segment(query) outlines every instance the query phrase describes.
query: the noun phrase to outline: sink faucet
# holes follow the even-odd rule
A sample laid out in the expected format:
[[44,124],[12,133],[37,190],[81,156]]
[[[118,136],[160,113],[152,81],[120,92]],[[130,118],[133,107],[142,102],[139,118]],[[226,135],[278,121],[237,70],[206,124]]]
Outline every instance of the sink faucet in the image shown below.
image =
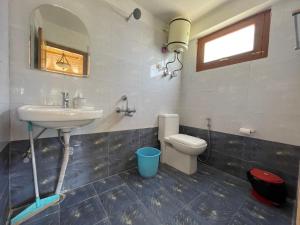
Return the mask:
[[62,98],[62,104],[63,108],[70,108],[70,102],[69,93],[67,92],[62,92],[62,96],[63,100]]

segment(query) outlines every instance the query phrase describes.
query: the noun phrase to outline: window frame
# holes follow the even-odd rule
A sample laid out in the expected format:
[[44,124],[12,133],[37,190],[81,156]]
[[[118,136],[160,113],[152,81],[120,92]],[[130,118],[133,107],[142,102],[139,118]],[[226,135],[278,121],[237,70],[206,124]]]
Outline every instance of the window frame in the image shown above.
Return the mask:
[[88,53],[72,48],[60,45],[53,42],[47,41],[45,41],[45,44],[48,46],[60,49],[61,50],[63,50],[74,53],[81,55],[83,58],[83,73],[81,74],[70,73],[58,71],[54,71],[52,72],[57,72],[68,75],[73,76],[80,77],[84,77],[88,76],[88,57],[89,57]]
[[[206,70],[225,66],[239,63],[258,59],[268,57],[269,39],[270,27],[271,17],[271,10],[267,10],[247,18],[224,28],[213,33],[198,39],[197,53],[197,57],[196,70],[197,72]],[[255,27],[254,49],[251,51],[227,57],[216,60],[210,62],[204,63],[204,55],[205,43],[239,30],[254,24]]]

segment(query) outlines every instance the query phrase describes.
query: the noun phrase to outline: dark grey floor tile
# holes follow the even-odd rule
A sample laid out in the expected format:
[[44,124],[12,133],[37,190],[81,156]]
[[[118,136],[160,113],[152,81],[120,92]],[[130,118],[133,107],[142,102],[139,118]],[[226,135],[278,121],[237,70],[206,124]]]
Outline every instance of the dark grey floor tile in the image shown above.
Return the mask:
[[95,196],[70,208],[61,209],[60,216],[61,225],[81,225],[86,224],[93,225],[102,220],[106,218],[106,214],[100,202],[99,198]]
[[218,185],[230,188],[234,188],[238,191],[243,192],[246,194],[250,193],[251,187],[250,183],[244,180],[233,176],[229,174],[219,172],[221,173],[219,175],[214,177],[214,183],[218,184]]
[[[31,223],[35,221],[40,220],[49,215],[53,214],[58,213],[59,209],[59,205],[58,203],[54,205],[53,205],[50,207],[39,213],[33,217],[29,220],[26,222]],[[21,207],[12,211],[11,219],[12,218],[13,218],[28,207],[30,206],[28,204],[27,206]],[[49,217],[47,218],[51,218],[53,217]]]
[[99,195],[104,192],[108,190],[121,185],[125,183],[119,175],[113,175],[113,176],[97,181],[93,183],[93,185],[96,191]]
[[109,218],[112,225],[141,225],[145,224],[150,225],[155,225],[159,224],[159,221],[148,211],[145,208],[141,203],[134,203],[129,205],[121,210],[112,214]]
[[145,190],[143,195],[139,196],[139,198],[141,201],[150,212],[161,221],[167,222],[168,221],[181,209],[182,209],[184,205],[179,201],[175,198],[168,194],[167,191],[163,190],[156,190],[144,188]]
[[140,197],[148,194],[153,192],[153,190],[165,190],[162,185],[159,184],[162,182],[162,176],[158,174],[154,177],[150,178],[144,178],[139,175],[136,169],[128,171],[127,171],[121,174],[120,175],[124,181],[136,195]]
[[[66,193],[67,197],[61,204],[59,216],[57,212],[59,208],[54,207],[33,218],[28,225],[50,225],[59,224],[58,217],[62,225],[68,224],[89,225],[118,225],[122,224],[139,225],[157,225],[161,224],[168,225],[272,225],[288,225],[291,219],[293,203],[288,204],[283,208],[270,208],[255,201],[249,196],[249,183],[209,166],[199,163],[197,173],[188,176],[173,168],[164,165],[160,166],[158,174],[154,177],[149,179],[142,178],[136,169],[129,170],[117,175],[106,178]],[[21,185],[33,185],[28,181],[19,183],[20,189],[13,188],[13,192],[19,190],[24,194],[21,189]],[[41,177],[41,186],[43,187],[50,181]],[[12,179],[21,178],[22,173],[12,175]],[[80,174],[73,178],[77,186],[77,179],[81,179]],[[51,175],[45,178],[51,179]]]
[[197,170],[198,173],[204,176],[207,176],[211,178],[212,180],[219,176],[223,174],[221,171],[213,167],[209,166],[209,165],[198,161]]
[[203,193],[196,199],[191,203],[191,208],[199,217],[203,218],[203,220],[207,221],[207,224],[216,224],[220,225],[227,224],[230,220],[230,219],[245,201],[245,197],[241,194],[237,194],[235,188],[229,188],[225,186],[213,185],[208,192]]
[[166,223],[162,223],[165,225],[210,225],[205,223],[204,224],[203,220],[192,211],[188,209],[183,209],[175,215],[171,220]]
[[81,202],[96,195],[96,192],[93,187],[92,184],[88,184],[88,185],[73,190],[68,192],[65,194],[65,198],[60,204],[61,207],[64,208],[68,208]]
[[9,208],[9,198],[8,187],[7,185],[6,192],[0,199],[0,224],[2,225],[2,224],[4,225],[7,217],[8,216]]
[[178,182],[189,185],[193,186],[199,193],[202,191],[206,190],[211,184],[212,186],[211,177],[205,174],[196,172],[195,174],[191,175],[187,175],[171,167],[164,165],[165,166],[161,166],[161,172],[166,174],[173,178]]
[[107,217],[107,219],[105,219],[94,225],[111,225],[110,221]]
[[[33,179],[32,170],[28,171],[19,171],[21,172],[11,174],[10,179],[10,190],[11,195],[10,197],[12,209],[13,208],[25,205],[23,204],[28,204],[34,201],[34,194]],[[59,173],[59,169],[55,168],[56,169],[38,170],[38,175],[39,189],[41,196],[47,196],[54,193],[57,183]]]
[[0,153],[0,179],[0,197],[1,199],[4,194],[7,194],[7,189],[9,181],[9,145],[7,145]]
[[59,217],[60,219],[59,214],[57,211],[57,213],[51,214],[46,216],[42,218],[33,220],[31,219],[21,224],[24,225],[58,225],[60,224]]
[[135,194],[131,191],[127,185],[123,185],[109,191],[105,192],[99,196],[104,207],[109,216],[123,210],[123,209],[128,207],[129,205],[134,203],[138,200]]
[[162,168],[154,180],[157,183],[162,187],[167,190],[168,193],[175,198],[183,202],[184,203],[188,203],[194,199],[201,193],[200,189],[194,187],[193,184],[197,183],[197,180],[191,177],[186,176],[184,175],[180,172],[176,170],[168,171],[168,169],[164,168]]
[[117,156],[117,155],[114,156],[110,155],[109,160],[109,176],[114,175],[115,175],[126,170],[134,168],[137,164],[136,161],[135,150],[137,150],[137,148],[132,148],[130,151],[124,152],[121,154]]
[[291,225],[291,220],[284,216],[276,210],[272,208],[265,206],[260,205],[253,201],[249,200],[250,201],[247,201],[234,217],[231,222],[230,225]]

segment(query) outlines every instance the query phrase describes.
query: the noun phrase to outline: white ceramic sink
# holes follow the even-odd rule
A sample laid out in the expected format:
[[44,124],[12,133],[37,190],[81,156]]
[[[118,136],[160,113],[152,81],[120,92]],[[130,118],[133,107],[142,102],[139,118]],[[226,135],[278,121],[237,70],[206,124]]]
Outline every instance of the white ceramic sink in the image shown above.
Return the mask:
[[91,123],[97,119],[101,119],[103,115],[103,110],[97,110],[92,107],[82,108],[78,109],[68,108],[64,108],[57,106],[45,106],[29,105],[25,105],[18,108],[18,113],[20,120],[25,121],[31,121],[35,125],[46,128],[59,129],[70,129],[87,125]]

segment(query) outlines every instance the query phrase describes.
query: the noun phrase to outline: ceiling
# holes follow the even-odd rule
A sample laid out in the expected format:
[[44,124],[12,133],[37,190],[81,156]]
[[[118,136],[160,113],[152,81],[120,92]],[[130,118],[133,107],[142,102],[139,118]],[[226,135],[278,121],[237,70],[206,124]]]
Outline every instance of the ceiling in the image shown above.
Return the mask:
[[156,17],[167,23],[172,19],[177,16],[184,16],[188,17],[193,21],[194,21],[223,4],[232,0],[150,0],[152,1],[146,0],[133,0],[138,4],[142,6]]

